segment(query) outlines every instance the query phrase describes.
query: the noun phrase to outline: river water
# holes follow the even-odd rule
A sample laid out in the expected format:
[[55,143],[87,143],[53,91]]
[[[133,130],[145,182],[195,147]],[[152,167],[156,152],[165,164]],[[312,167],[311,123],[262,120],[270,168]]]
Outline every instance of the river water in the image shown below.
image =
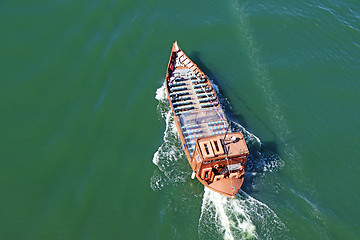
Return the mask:
[[[360,103],[360,3],[350,0],[286,1],[282,0],[236,1],[116,1],[21,0],[0,2],[0,82],[0,239],[358,239],[360,214],[359,139]],[[177,40],[183,51],[214,81],[231,121],[244,133],[251,153],[243,186],[236,199],[230,200],[205,188],[196,180],[191,179],[191,169],[182,150],[165,97],[163,85],[172,42]]]

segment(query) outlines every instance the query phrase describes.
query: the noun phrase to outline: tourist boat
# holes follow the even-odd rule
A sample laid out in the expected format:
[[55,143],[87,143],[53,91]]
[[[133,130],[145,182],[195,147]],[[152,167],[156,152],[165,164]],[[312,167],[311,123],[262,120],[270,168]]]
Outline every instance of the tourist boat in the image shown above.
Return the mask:
[[181,50],[176,42],[173,43],[167,70],[165,84],[167,97],[172,111],[176,127],[185,152],[190,165],[193,171],[192,178],[196,177],[202,184],[212,190],[231,198],[234,198],[244,182],[244,170],[249,152],[242,133],[233,131],[211,83],[208,78],[190,58]]

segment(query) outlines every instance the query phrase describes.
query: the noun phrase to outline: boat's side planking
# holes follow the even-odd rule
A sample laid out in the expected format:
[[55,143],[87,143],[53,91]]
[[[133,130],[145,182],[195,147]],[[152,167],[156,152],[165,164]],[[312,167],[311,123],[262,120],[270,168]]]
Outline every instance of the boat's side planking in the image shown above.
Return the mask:
[[232,133],[229,127],[224,113],[220,105],[216,94],[207,76],[186,55],[178,46],[176,41],[172,47],[166,75],[166,93],[174,118],[175,124],[189,163],[198,180],[205,186],[230,198],[233,198],[240,188],[243,182],[244,169],[249,152],[243,137],[241,133]]

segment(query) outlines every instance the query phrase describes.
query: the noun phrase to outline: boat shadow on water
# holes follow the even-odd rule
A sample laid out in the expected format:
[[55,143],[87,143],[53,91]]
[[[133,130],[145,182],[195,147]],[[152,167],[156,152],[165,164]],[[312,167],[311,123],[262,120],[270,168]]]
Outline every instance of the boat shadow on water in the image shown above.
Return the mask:
[[[220,94],[223,93],[230,92],[232,96],[236,98],[237,103],[241,103],[241,104],[246,110],[252,114],[257,121],[261,123],[266,130],[275,138],[276,134],[260,116],[256,114],[256,110],[255,112],[240,95],[234,89],[234,88],[229,85],[225,82],[221,82],[221,84],[217,81],[218,77],[208,68],[205,65],[202,61],[200,55],[200,53],[196,51],[192,51],[190,55],[191,57],[201,69],[205,70],[204,71],[211,80],[218,86]],[[247,128],[246,122],[244,116],[239,114],[235,114],[234,112],[230,111],[229,110],[231,105],[229,99],[226,98],[228,105],[227,114],[236,118],[243,127]],[[222,86],[226,87],[226,92],[225,90]],[[273,150],[275,149],[271,149],[269,150]]]
[[199,52],[193,50],[190,55],[199,68],[203,69],[209,78],[218,89],[217,94],[222,105],[233,129],[241,131],[244,135],[250,153],[247,162],[245,170],[245,180],[242,189],[249,194],[255,193],[254,186],[257,181],[255,180],[265,172],[273,172],[285,165],[281,159],[276,141],[261,142],[259,138],[250,132],[246,130],[247,126],[245,117],[240,114],[235,114],[232,110],[232,105],[230,100],[221,94],[226,92],[222,87],[222,85],[235,96],[237,103],[241,103],[246,109],[249,112],[256,118],[275,139],[276,135],[263,119],[256,114],[246,102],[246,101],[239,96],[232,87],[223,82],[219,83],[217,80],[217,76],[208,68],[205,65],[201,60]]

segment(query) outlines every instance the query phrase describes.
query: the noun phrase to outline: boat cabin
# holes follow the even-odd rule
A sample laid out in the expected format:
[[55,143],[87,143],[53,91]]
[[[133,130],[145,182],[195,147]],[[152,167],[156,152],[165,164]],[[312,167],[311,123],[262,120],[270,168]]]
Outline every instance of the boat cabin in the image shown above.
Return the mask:
[[244,139],[242,133],[238,132],[231,133],[213,136],[197,139],[195,145],[195,150],[191,162],[192,167],[200,178],[209,184],[216,181],[226,178],[238,178],[242,177],[246,163],[247,157],[249,153]]

